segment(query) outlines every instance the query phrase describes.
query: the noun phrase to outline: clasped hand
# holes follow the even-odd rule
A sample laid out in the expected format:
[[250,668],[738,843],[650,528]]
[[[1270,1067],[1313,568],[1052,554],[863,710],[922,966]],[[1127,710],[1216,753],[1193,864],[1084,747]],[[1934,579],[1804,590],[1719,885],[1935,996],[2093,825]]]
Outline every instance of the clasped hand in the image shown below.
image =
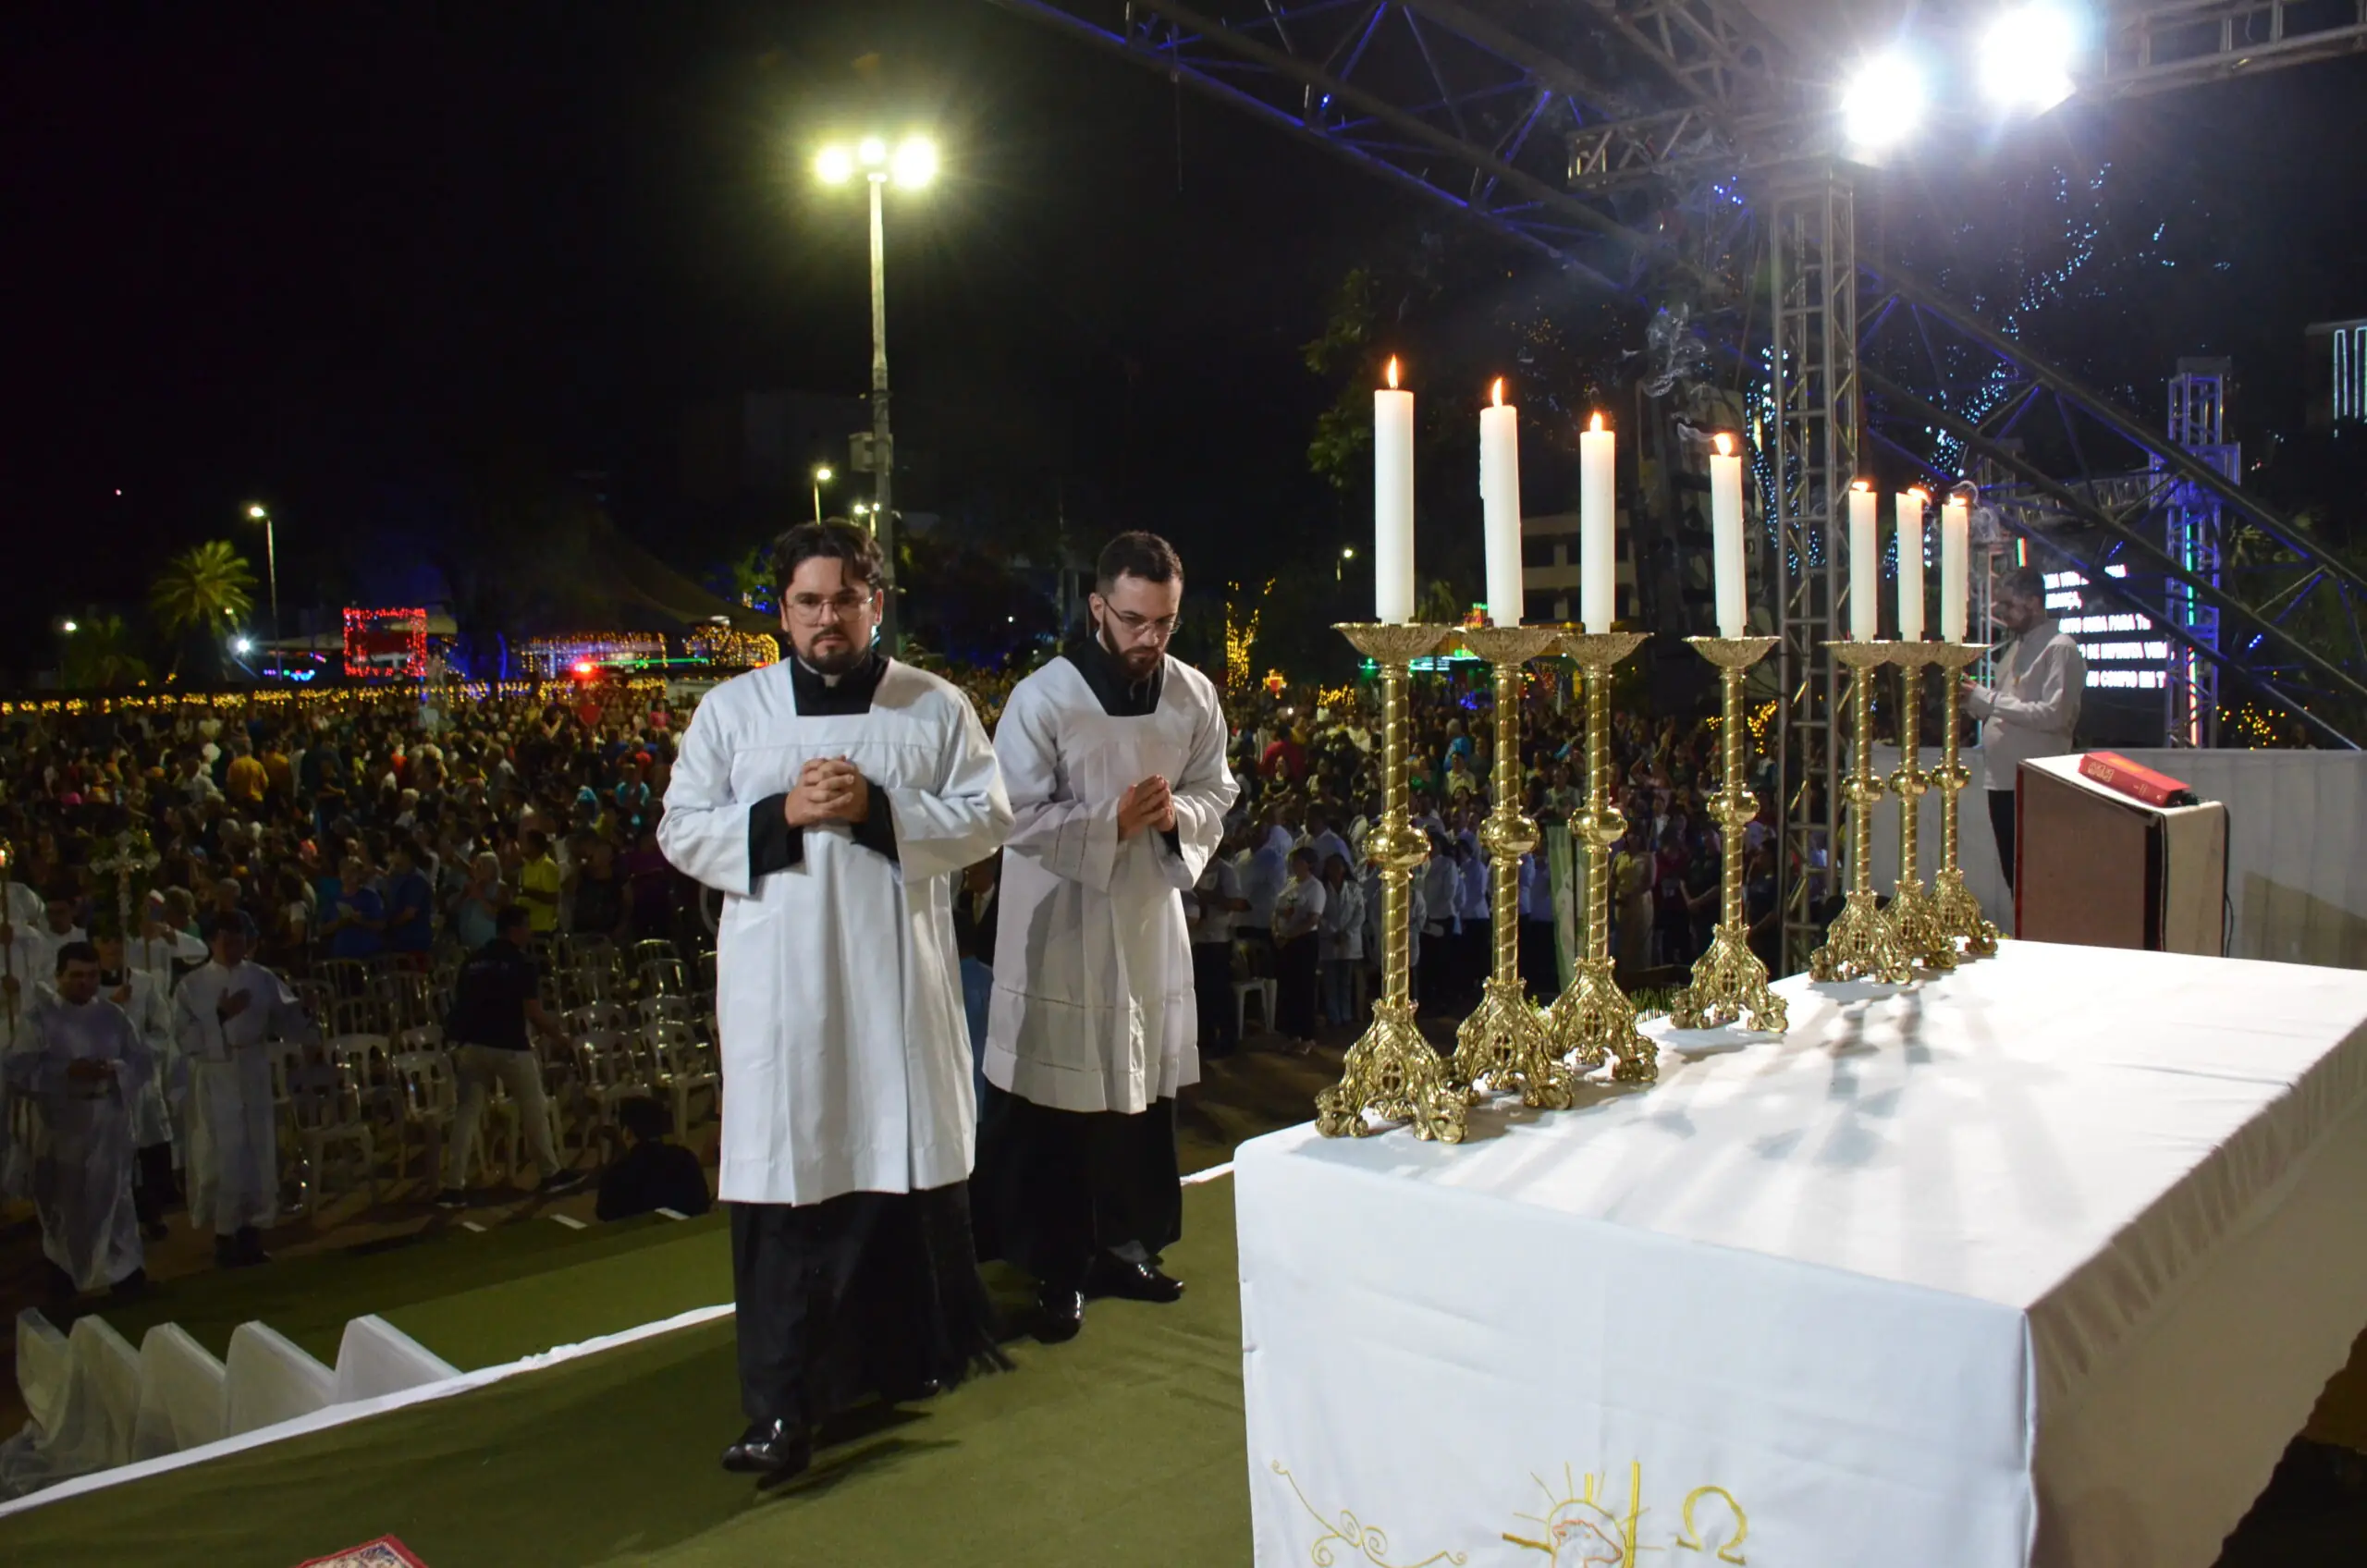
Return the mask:
[[1130,839],[1147,827],[1162,832],[1174,831],[1175,815],[1170,783],[1162,777],[1154,775],[1127,789],[1121,797],[1118,807],[1118,826],[1122,840]]
[[802,766],[796,785],[785,799],[783,815],[790,827],[802,828],[831,820],[853,825],[865,821],[867,815],[869,783],[851,761],[840,757],[810,759]]

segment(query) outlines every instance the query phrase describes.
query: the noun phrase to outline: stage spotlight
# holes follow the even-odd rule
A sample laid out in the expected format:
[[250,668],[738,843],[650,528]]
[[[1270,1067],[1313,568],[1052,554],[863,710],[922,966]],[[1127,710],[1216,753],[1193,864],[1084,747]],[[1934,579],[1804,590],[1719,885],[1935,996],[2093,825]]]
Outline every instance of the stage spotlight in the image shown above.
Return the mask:
[[2070,96],[2074,86],[2069,71],[2079,46],[2079,26],[2072,15],[2054,5],[2034,4],[2016,7],[1996,18],[1982,36],[1978,52],[1978,78],[1984,96],[1999,109],[2032,114],[2041,114]]
[[1921,67],[1901,51],[1892,50],[1865,60],[1845,87],[1841,105],[1843,137],[1853,150],[1872,154],[1889,151],[1907,140],[1920,125],[1928,102]]

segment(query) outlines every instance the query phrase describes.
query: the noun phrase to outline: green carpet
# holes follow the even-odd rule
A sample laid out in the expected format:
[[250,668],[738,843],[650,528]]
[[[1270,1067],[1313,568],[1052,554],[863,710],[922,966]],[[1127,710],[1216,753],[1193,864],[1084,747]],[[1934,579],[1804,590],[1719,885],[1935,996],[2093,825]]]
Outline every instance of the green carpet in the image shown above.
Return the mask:
[[[389,1532],[435,1568],[516,1568],[520,1565],[960,1564],[1003,1568],[1141,1563],[1169,1568],[1237,1568],[1250,1560],[1231,1182],[1221,1181],[1186,1189],[1186,1238],[1167,1256],[1192,1291],[1172,1307],[1095,1303],[1083,1337],[1065,1347],[1013,1346],[1018,1371],[975,1380],[927,1404],[852,1419],[808,1476],[767,1493],[718,1469],[714,1456],[739,1427],[729,1320],[681,1332],[477,1391],[0,1519],[0,1561],[51,1568],[235,1564],[278,1568]],[[442,1353],[575,1338],[573,1313],[633,1305],[647,1317],[724,1296],[728,1245],[711,1227],[619,1256],[593,1258],[388,1316]]]

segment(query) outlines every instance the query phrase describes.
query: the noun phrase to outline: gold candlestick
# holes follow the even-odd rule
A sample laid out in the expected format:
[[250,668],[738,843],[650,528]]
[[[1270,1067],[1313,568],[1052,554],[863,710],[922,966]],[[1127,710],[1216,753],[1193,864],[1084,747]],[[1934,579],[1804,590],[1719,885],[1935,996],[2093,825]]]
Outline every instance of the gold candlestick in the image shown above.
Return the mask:
[[1769,990],[1766,967],[1750,948],[1743,892],[1743,838],[1754,810],[1743,786],[1742,689],[1746,673],[1774,647],[1779,639],[1693,637],[1686,640],[1721,670],[1723,789],[1710,809],[1724,831],[1721,916],[1710,949],[1694,966],[1690,984],[1677,994],[1671,1010],[1672,1022],[1680,1029],[1704,1028],[1746,1020],[1750,1029],[1781,1035],[1788,1026],[1786,1003]]
[[1576,1068],[1587,1072],[1612,1060],[1614,1082],[1650,1084],[1657,1079],[1657,1049],[1635,1029],[1635,1008],[1617,985],[1609,949],[1608,853],[1625,830],[1611,797],[1612,761],[1608,741],[1608,692],[1611,671],[1647,640],[1645,634],[1565,632],[1559,639],[1563,649],[1584,669],[1588,752],[1588,798],[1586,812],[1571,820],[1571,831],[1588,856],[1588,947],[1571,983],[1548,1011],[1547,1022],[1557,1055],[1568,1057]]
[[1568,1109],[1574,1098],[1569,1072],[1559,1061],[1540,1011],[1527,999],[1518,971],[1520,862],[1539,842],[1538,827],[1520,809],[1519,708],[1523,664],[1551,650],[1561,635],[1555,628],[1499,627],[1469,630],[1461,634],[1466,646],[1493,667],[1495,696],[1494,805],[1479,834],[1480,845],[1493,865],[1492,908],[1493,967],[1478,1006],[1461,1025],[1452,1072],[1474,1103],[1489,1089],[1516,1090],[1529,1108]]
[[1942,864],[1934,876],[1930,897],[1933,925],[1951,946],[1961,940],[1966,957],[1993,956],[2001,933],[1985,916],[1965,882],[1959,863],[1959,794],[1968,782],[1968,775],[1959,761],[1959,702],[1963,671],[1989,650],[1978,643],[1932,643],[1931,658],[1944,671],[1944,751],[1942,766],[1932,777],[1933,785],[1944,791]]
[[1367,1115],[1411,1123],[1417,1137],[1458,1144],[1465,1136],[1466,1098],[1447,1078],[1445,1064],[1417,1029],[1410,990],[1409,879],[1429,856],[1426,839],[1410,820],[1406,770],[1407,734],[1406,689],[1411,660],[1435,653],[1453,629],[1441,625],[1364,623],[1337,628],[1357,649],[1380,664],[1383,692],[1384,806],[1380,821],[1368,831],[1365,845],[1366,856],[1381,869],[1384,986],[1368,1029],[1347,1051],[1342,1082],[1317,1096],[1318,1131],[1326,1137],[1362,1136],[1377,1130]]
[[1920,691],[1923,666],[1933,661],[1932,643],[1918,640],[1892,643],[1892,660],[1901,672],[1900,760],[1888,781],[1900,804],[1900,867],[1888,913],[1912,964],[1930,969],[1949,970],[1955,966],[1955,946],[1936,919],[1931,894],[1921,882],[1919,868],[1919,799],[1932,786],[1932,778],[1919,765]]
[[1851,885],[1842,912],[1830,927],[1825,943],[1811,955],[1809,971],[1817,981],[1868,979],[1888,984],[1907,984],[1913,978],[1908,954],[1887,913],[1879,905],[1871,887],[1872,810],[1886,792],[1871,767],[1871,704],[1875,672],[1892,660],[1889,643],[1848,640],[1827,643],[1834,657],[1852,671],[1854,753],[1846,796],[1852,807],[1851,839]]

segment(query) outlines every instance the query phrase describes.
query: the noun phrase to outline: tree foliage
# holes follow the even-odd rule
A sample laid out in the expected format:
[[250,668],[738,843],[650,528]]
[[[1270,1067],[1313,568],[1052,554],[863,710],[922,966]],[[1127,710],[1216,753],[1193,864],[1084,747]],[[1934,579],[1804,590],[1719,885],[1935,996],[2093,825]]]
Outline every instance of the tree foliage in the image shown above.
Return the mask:
[[139,653],[135,638],[120,615],[109,615],[83,622],[67,640],[61,671],[62,685],[70,690],[107,690],[136,685],[150,679],[150,667]]

